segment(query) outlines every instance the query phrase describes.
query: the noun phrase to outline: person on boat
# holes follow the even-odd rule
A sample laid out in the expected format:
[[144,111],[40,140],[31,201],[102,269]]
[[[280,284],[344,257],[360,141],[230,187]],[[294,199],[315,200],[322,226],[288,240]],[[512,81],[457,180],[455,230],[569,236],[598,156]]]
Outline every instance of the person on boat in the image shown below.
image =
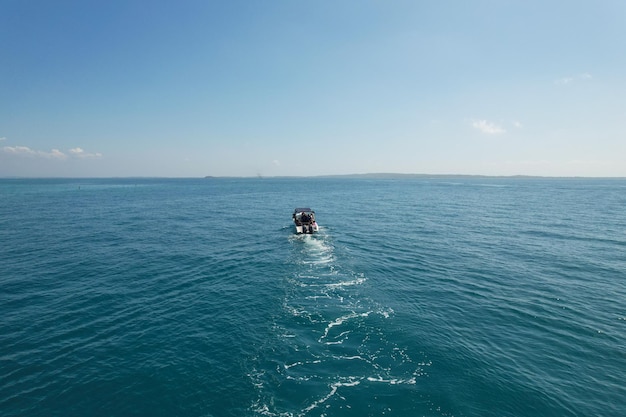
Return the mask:
[[307,224],[310,220],[310,217],[306,214],[308,213],[302,212],[301,217],[301,221],[303,224]]

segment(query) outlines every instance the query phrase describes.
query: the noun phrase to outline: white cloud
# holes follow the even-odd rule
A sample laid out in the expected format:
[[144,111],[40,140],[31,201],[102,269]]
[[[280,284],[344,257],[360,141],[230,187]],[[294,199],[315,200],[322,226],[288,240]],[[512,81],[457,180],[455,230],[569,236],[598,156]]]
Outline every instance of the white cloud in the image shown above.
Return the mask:
[[78,147],[69,150],[70,154],[75,157],[80,158],[98,158],[102,156],[102,154],[100,153],[89,153],[85,152],[82,148]]
[[57,149],[52,149],[52,151],[48,153],[44,152],[40,152],[43,156],[52,158],[61,159],[65,159],[67,156],[62,152]]
[[493,123],[486,120],[476,120],[472,122],[472,127],[486,134],[493,135],[502,134],[506,132],[506,130],[499,126]]
[[280,166],[280,161],[278,160],[274,160],[273,159],[272,164],[276,166]]
[[553,82],[557,85],[566,85],[577,81],[588,80],[593,78],[591,74],[587,73],[581,73],[581,74],[570,76],[564,77],[556,80]]
[[34,155],[37,153],[36,152],[27,147],[23,146],[6,146],[2,148],[3,152],[11,154],[22,155]]
[[513,121],[513,126],[518,129],[523,127],[522,123],[518,121]]
[[556,80],[555,79],[555,84],[560,85],[565,85],[571,83],[575,79],[571,77],[564,77]]
[[[58,149],[52,149],[49,151],[35,150],[25,146],[5,146],[0,149],[3,153],[25,157],[36,157],[61,160],[67,159],[68,155]],[[86,153],[82,148],[74,148],[69,150],[69,155],[76,158],[98,158],[103,155],[99,153]]]
[[2,148],[3,152],[10,154],[22,156],[35,157],[39,157],[55,159],[63,159],[67,158],[67,155],[57,149],[53,149],[50,151],[43,151],[30,149],[29,147],[23,146],[6,146]]
[[6,137],[0,137],[0,141],[5,141],[6,139]]
[[79,155],[84,153],[84,150],[82,148],[78,147],[77,147],[69,150],[70,153],[74,155]]

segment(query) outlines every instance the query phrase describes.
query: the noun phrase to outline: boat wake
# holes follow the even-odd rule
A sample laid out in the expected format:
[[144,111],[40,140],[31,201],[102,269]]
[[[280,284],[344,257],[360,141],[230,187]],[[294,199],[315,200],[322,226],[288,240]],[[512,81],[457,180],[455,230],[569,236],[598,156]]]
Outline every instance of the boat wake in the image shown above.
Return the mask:
[[[430,364],[425,359],[415,360],[405,347],[396,342],[392,330],[393,310],[380,305],[368,295],[368,280],[341,247],[335,247],[331,237],[322,232],[316,235],[298,235],[290,238],[292,250],[288,263],[290,267],[289,275],[284,277],[284,296],[282,309],[277,313],[273,326],[272,340],[259,353],[250,376],[257,391],[256,399],[251,408],[256,415],[279,416],[302,416],[328,412],[341,409],[363,414],[383,414],[398,402],[391,397],[417,397],[405,394],[415,391],[418,380]],[[382,396],[372,403],[375,395]]]

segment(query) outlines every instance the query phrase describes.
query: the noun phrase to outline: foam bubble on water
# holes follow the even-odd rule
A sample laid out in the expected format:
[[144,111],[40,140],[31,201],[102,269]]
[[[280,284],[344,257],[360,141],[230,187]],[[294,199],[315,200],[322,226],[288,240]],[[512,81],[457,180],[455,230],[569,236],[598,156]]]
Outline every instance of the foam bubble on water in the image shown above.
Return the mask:
[[313,259],[302,260],[302,264],[307,265],[323,265],[331,263],[334,260],[332,256],[329,255],[327,256],[320,257]]
[[361,277],[353,280],[335,283],[325,284],[325,287],[330,289],[337,288],[359,285],[365,282],[366,278]]
[[302,241],[305,246],[305,250],[309,251],[328,252],[331,248],[324,239],[322,239],[308,235],[305,235]]
[[388,319],[394,312],[395,311],[391,308],[386,308],[388,309],[382,310],[378,313],[381,315],[386,319]]
[[305,299],[310,300],[331,299],[330,295],[326,294],[322,294],[324,295],[309,296],[305,297]]
[[334,359],[341,360],[359,360],[367,362],[369,362],[369,361],[361,356],[357,355],[353,356],[333,356]]
[[306,361],[304,362],[300,361],[290,364],[285,364],[283,365],[285,369],[289,369],[296,366],[299,366],[307,364],[316,364],[321,363],[321,360],[315,360],[313,361]]
[[257,404],[257,407],[252,409],[254,412],[258,414],[266,416],[279,417],[293,417],[294,415],[295,414],[287,412],[281,413],[279,413],[270,411],[269,406],[266,404]]
[[303,244],[299,249],[306,258],[301,261],[305,264],[317,263],[322,264],[328,264],[334,260],[333,248],[325,239],[311,236],[306,234],[302,239]]
[[368,377],[367,380],[371,382],[384,383],[391,385],[407,384],[411,384],[412,385],[416,384],[416,378],[414,377],[406,379],[399,379],[391,378],[387,379],[380,377],[382,376],[377,376],[376,378],[372,377]]

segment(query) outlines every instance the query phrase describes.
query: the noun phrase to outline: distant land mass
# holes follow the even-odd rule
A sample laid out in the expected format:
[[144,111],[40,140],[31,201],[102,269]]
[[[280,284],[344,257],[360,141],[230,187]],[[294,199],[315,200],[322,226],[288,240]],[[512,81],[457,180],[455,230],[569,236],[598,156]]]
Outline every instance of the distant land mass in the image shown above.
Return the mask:
[[480,175],[458,174],[414,174],[392,173],[366,173],[364,174],[354,174],[332,175],[323,175],[317,177],[340,178],[351,178],[392,179],[415,178],[519,178],[544,178],[539,176],[516,175],[508,176],[498,176]]
[[[505,179],[543,179],[579,179],[583,178],[606,179],[622,179],[626,177],[596,177],[574,176],[547,176],[525,175],[483,175],[461,174],[425,174],[385,173],[364,173],[362,174],[332,174],[328,175],[278,176],[268,176],[258,175],[257,177],[261,179],[264,178],[335,178],[358,179],[401,179],[420,178],[425,179],[429,178],[452,179],[469,179],[473,178],[496,179],[500,178]],[[221,176],[205,176],[204,179],[235,178],[251,178],[253,177]]]

